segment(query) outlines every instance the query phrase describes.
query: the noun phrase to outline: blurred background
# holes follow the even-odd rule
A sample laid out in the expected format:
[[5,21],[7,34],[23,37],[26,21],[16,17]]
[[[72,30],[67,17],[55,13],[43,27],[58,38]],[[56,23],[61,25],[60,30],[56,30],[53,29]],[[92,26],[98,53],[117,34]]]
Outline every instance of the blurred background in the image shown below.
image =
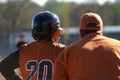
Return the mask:
[[64,29],[64,33],[60,41],[60,42],[65,44],[67,45],[76,40],[79,39],[79,20],[81,15],[86,12],[93,12],[97,13],[102,17],[104,24],[104,35],[120,40],[120,0],[0,0],[0,59],[2,59],[8,55],[13,51],[16,49],[16,45],[19,40],[19,35],[21,35],[21,34],[25,36],[25,41],[29,43],[30,42],[35,41],[32,39],[31,32],[31,24],[33,16],[37,13],[44,10],[48,10],[53,12],[57,14],[60,18],[61,22],[61,25]]

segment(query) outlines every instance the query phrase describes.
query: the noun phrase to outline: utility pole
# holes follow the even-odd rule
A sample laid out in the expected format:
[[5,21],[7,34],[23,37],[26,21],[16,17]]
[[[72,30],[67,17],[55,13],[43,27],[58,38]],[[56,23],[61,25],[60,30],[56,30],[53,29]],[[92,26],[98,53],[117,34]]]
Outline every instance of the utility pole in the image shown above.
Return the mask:
[[68,32],[69,26],[69,5],[66,3],[64,3],[63,6],[64,7],[63,10],[64,10],[63,13],[63,23],[65,31],[64,36],[64,42],[67,46],[68,43],[69,35],[69,30]]

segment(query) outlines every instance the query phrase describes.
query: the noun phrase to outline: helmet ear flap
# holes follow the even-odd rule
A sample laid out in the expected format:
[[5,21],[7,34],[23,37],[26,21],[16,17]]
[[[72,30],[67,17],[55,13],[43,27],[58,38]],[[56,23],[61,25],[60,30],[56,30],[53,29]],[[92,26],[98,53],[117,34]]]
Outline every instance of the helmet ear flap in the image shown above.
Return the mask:
[[[37,27],[33,29],[32,30],[32,37],[36,40],[50,40],[51,31],[52,31],[50,27],[48,26],[50,25],[46,25],[43,27],[39,27],[39,25],[37,29]],[[40,30],[40,28],[41,28],[41,29]]]
[[57,29],[52,32],[51,39],[53,42],[58,42],[60,39],[62,35],[63,31],[63,29],[61,28],[59,28]]

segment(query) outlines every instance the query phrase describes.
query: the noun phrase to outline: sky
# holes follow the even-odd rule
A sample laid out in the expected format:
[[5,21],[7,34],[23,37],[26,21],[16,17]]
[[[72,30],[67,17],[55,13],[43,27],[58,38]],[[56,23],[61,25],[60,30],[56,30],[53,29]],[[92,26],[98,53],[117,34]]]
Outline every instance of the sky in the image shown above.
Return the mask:
[[[72,2],[80,3],[87,2],[98,1],[98,3],[103,4],[107,1],[114,2],[116,1],[114,0],[57,0],[60,1],[64,1],[69,2],[67,1]],[[31,0],[38,4],[42,6],[49,0]]]
[[[104,4],[106,1],[115,2],[115,0],[57,0],[59,1],[72,2],[81,3],[86,2],[90,3],[88,2],[92,2],[96,1],[100,4]],[[40,5],[40,6],[44,6],[44,4],[49,0],[30,0],[32,1]],[[4,2],[8,0],[0,0],[0,2]]]

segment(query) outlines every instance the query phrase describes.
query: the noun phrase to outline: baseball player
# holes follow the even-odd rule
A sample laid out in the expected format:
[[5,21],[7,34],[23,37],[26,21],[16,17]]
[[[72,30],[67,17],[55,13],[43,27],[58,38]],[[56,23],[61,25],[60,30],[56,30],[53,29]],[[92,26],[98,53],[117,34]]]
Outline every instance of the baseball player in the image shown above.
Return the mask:
[[[63,49],[66,46],[57,42],[59,41],[59,40],[62,35],[62,30],[63,30],[60,26],[60,22],[59,18],[55,13],[48,11],[43,11],[41,12],[36,14],[33,19],[32,22],[32,36],[35,40],[34,42],[27,44],[26,44],[20,48],[20,49],[16,51],[11,54],[1,62],[0,63],[0,71],[2,74],[7,80],[51,80],[55,60],[58,55]],[[18,68],[18,67],[20,68],[20,72],[22,77],[22,79],[16,74],[15,75],[14,69]]]
[[16,45],[16,48],[18,48],[22,46],[23,44],[27,44],[28,42],[25,41],[25,36],[22,34],[19,35],[19,40]]
[[120,42],[117,40],[103,36],[103,23],[101,18],[98,14],[94,13],[86,13],[82,15],[80,21],[80,40],[77,41],[68,46],[67,48],[62,51],[56,60],[55,67],[53,75],[53,80],[120,80]]

